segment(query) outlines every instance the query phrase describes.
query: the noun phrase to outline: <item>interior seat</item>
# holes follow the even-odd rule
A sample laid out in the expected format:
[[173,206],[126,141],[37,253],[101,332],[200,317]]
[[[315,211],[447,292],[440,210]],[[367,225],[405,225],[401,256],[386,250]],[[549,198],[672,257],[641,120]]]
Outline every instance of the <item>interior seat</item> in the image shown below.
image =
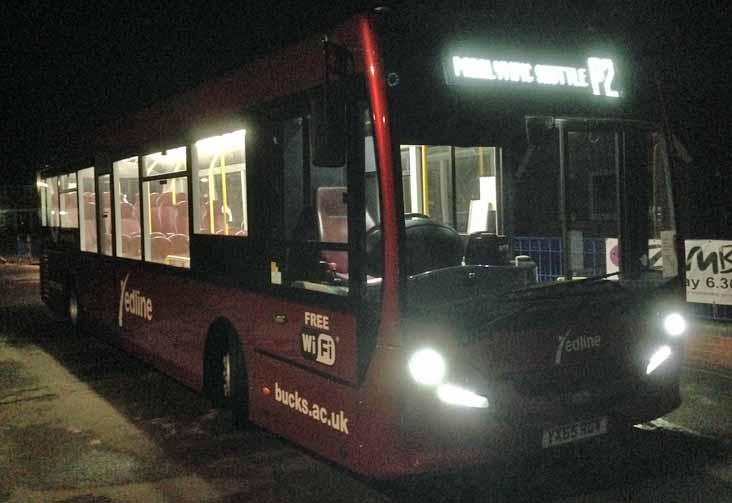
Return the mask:
[[[348,230],[347,207],[345,200],[346,187],[319,187],[316,191],[316,203],[319,237],[321,242],[338,243],[348,243]],[[344,251],[323,250],[320,255],[327,263],[335,263],[335,269],[337,273],[348,274],[348,254]]]

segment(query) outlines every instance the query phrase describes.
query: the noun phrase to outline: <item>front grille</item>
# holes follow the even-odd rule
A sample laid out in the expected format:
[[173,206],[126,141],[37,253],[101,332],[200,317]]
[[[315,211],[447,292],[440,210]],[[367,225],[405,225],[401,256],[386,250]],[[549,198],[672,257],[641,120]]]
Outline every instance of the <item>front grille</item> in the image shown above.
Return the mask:
[[527,396],[538,396],[565,395],[592,388],[602,388],[616,382],[631,379],[638,376],[638,370],[624,362],[604,362],[600,364],[575,366],[555,366],[550,368],[533,371],[510,374],[504,377],[511,383],[518,393]]

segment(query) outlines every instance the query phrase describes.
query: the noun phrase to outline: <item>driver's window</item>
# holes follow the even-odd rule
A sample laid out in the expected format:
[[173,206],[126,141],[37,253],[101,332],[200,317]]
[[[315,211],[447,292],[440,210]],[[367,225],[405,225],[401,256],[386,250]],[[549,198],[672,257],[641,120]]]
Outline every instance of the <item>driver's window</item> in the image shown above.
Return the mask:
[[349,258],[348,251],[348,216],[346,167],[317,167],[310,162],[308,137],[309,133],[309,117],[305,114],[279,121],[274,125],[273,166],[271,181],[273,212],[271,224],[271,235],[275,244],[270,264],[270,284],[288,286],[338,295],[348,295]]

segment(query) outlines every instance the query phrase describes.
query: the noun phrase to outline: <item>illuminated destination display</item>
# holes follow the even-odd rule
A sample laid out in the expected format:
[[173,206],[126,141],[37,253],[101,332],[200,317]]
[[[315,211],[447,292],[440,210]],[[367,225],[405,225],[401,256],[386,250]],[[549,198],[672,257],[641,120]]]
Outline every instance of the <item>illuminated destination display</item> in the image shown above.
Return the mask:
[[562,66],[516,61],[457,56],[453,56],[451,60],[451,68],[447,70],[448,83],[453,84],[470,81],[491,81],[513,83],[539,87],[554,87],[587,88],[593,95],[619,98],[620,94],[618,90],[614,88],[615,66],[612,59],[606,58],[588,57],[584,67]]

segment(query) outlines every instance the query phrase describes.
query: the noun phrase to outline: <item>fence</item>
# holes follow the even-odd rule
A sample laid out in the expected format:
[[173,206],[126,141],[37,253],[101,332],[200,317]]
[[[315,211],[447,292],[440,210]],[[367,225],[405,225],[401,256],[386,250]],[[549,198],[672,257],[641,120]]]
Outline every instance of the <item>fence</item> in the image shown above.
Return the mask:
[[[563,245],[561,237],[515,237],[513,245],[515,255],[529,255],[538,266],[538,278],[540,282],[546,282],[555,281],[564,274],[562,257],[563,253]],[[591,239],[586,237],[583,241],[583,258],[584,270],[593,276],[606,274],[606,259],[605,240],[601,238]]]
[[[564,275],[562,256],[563,252],[563,244],[560,237],[515,237],[513,243],[515,255],[529,255],[537,265],[538,271],[538,281],[543,282],[551,282]],[[591,272],[591,276],[606,274],[606,252],[604,239],[592,239],[584,238],[583,243],[583,257],[585,270]],[[694,303],[687,303],[689,310],[695,317],[712,320],[723,321],[732,321],[732,306]]]

